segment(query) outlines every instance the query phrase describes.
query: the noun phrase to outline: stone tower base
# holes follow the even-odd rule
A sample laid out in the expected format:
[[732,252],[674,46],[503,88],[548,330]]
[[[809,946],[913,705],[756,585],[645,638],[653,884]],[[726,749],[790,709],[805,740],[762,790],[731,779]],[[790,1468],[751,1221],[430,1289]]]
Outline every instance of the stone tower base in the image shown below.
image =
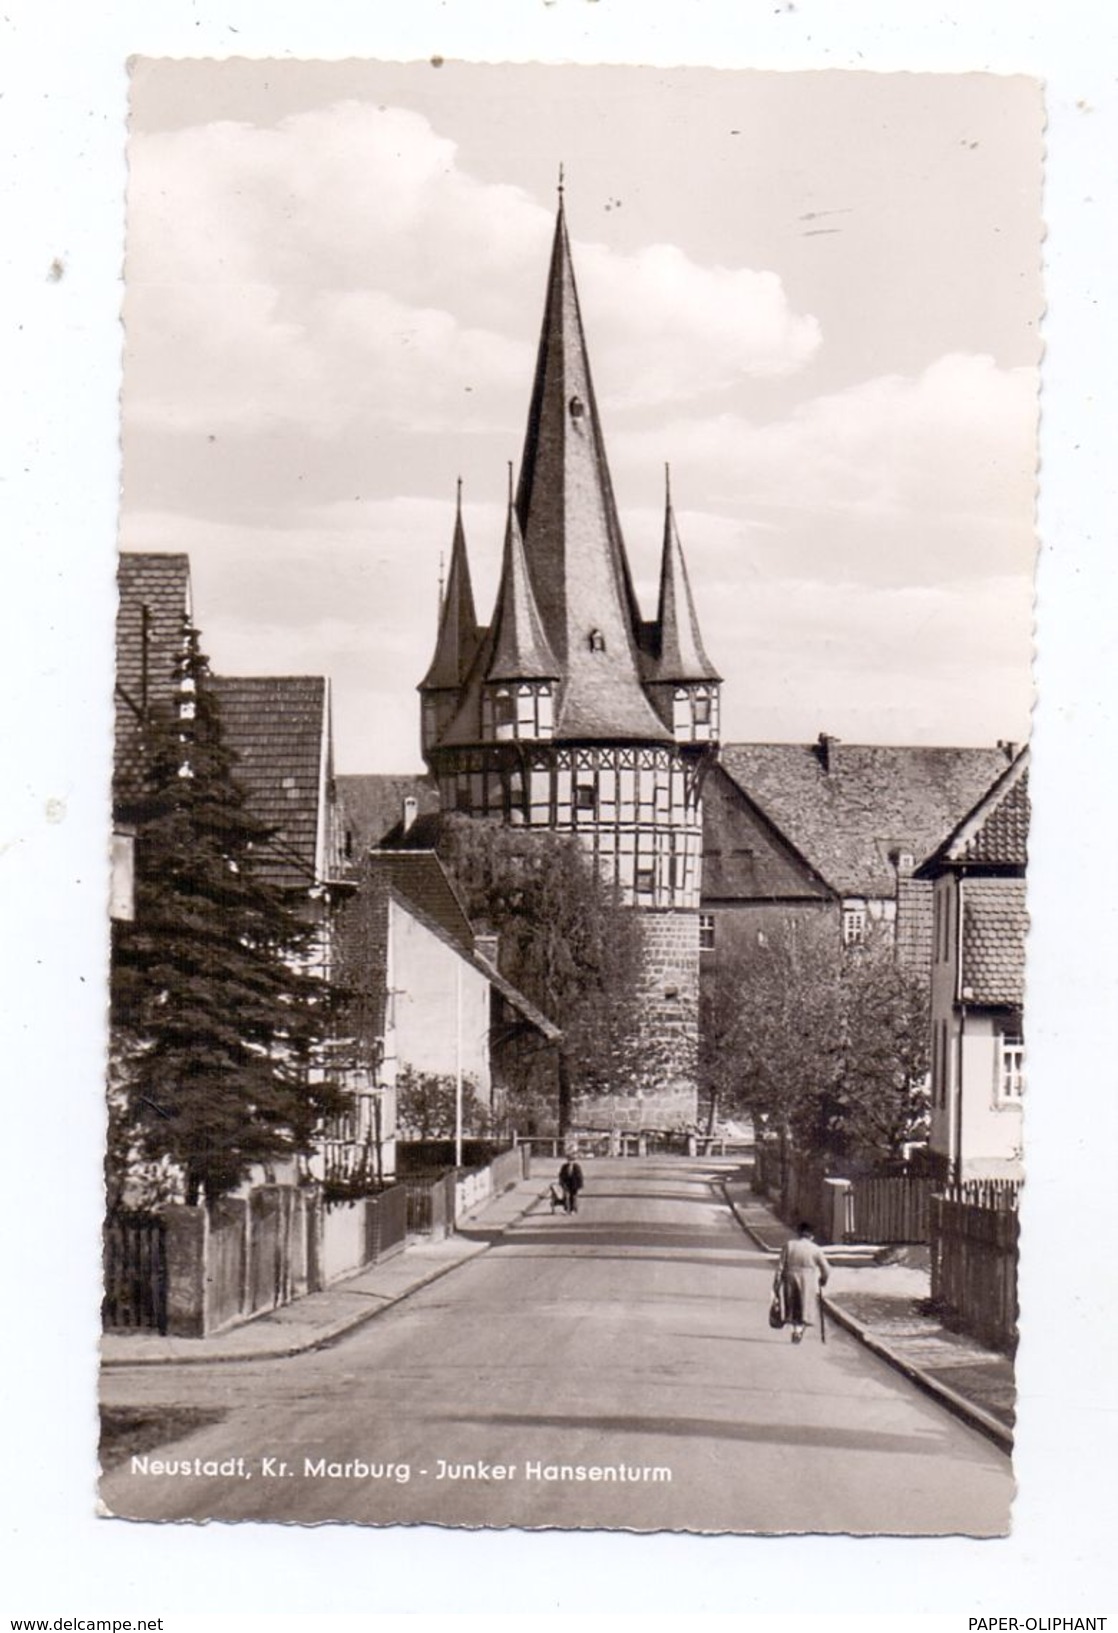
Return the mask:
[[696,1125],[699,1003],[699,920],[697,911],[649,911],[641,914],[645,940],[645,968],[642,983],[642,1003],[645,1013],[641,1047],[646,1053],[648,1069],[646,1086],[639,1092],[576,1097],[572,1109],[573,1130],[680,1130]]

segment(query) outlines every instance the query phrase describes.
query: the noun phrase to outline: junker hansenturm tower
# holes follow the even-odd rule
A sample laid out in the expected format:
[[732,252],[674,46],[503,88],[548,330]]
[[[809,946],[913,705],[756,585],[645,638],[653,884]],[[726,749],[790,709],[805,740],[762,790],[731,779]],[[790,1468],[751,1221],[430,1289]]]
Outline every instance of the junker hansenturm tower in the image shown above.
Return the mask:
[[704,651],[668,489],[657,617],[642,620],[619,525],[589,365],[560,191],[543,322],[517,490],[509,503],[500,584],[490,625],[477,623],[459,503],[435,655],[421,685],[423,754],[438,783],[442,808],[575,835],[644,918],[646,953],[644,987],[650,1055],[661,1063],[653,1093],[575,1101],[574,1126],[674,1128],[696,1119],[702,773],[718,750],[720,677]]

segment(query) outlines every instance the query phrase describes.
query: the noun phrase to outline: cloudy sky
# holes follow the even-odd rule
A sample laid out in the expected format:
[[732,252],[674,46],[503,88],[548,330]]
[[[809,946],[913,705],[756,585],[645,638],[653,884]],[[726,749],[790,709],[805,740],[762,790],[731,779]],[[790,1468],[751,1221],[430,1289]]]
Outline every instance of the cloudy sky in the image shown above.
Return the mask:
[[519,459],[541,313],[559,161],[592,364],[626,542],[647,615],[653,615],[666,460],[708,650],[723,674],[727,740],[811,740],[823,729],[849,741],[978,743],[1025,736],[1029,722],[1042,108],[1037,84],[1021,78],[434,64],[148,61],[133,65],[125,320],[123,547],[190,553],[198,624],[220,673],[329,673],[340,771],[418,768],[418,682],[433,648],[439,557],[449,548],[458,475],[481,615],[489,615],[502,538],[506,461]]

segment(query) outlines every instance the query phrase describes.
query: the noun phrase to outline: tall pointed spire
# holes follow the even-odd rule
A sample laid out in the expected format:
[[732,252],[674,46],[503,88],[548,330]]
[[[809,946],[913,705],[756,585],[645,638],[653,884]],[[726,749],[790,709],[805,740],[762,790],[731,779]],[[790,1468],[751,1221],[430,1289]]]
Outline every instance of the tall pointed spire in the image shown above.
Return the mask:
[[641,685],[637,645],[640,617],[617,516],[588,359],[566,228],[563,190],[561,185],[544,311],[516,504],[528,570],[550,646],[562,664],[562,689],[555,735],[568,738],[662,740],[666,733]]
[[655,673],[655,680],[666,682],[720,681],[720,677],[705,652],[700,632],[671,498],[670,467],[665,466],[665,516],[658,611],[659,647]]
[[462,483],[459,477],[457,487],[457,506],[449,572],[441,598],[441,612],[436,650],[428,671],[420,685],[420,690],[457,689],[465,679],[477,650],[479,637],[462,517]]
[[491,682],[540,679],[557,680],[561,670],[552,650],[539,613],[528,572],[523,543],[512,493],[512,466],[509,462],[509,489],[502,573],[492,628],[492,653],[487,668],[486,679]]

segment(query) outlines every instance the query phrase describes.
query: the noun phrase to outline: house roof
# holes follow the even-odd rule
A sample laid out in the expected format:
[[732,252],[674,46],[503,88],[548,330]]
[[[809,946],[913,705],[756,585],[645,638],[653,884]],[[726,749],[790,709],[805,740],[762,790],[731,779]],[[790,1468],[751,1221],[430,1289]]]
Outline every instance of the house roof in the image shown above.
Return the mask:
[[349,833],[352,852],[357,857],[369,848],[378,846],[401,823],[405,798],[415,797],[420,819],[439,810],[438,786],[428,775],[416,774],[375,774],[339,775],[336,780],[344,824]]
[[1021,752],[936,851],[920,868],[921,876],[933,876],[949,867],[984,869],[1024,869],[1026,865],[1030,812],[1028,781],[1029,754],[1027,749]]
[[262,852],[262,871],[271,883],[287,888],[306,888],[319,881],[325,863],[319,852],[321,802],[324,795],[323,755],[329,756],[328,683],[323,677],[214,677],[226,743],[237,756],[233,774],[245,793],[251,814],[275,831]]
[[703,782],[702,814],[703,829],[702,902],[832,900],[834,893],[751,797],[716,762]]
[[1020,877],[967,877],[960,881],[962,916],[962,951],[959,996],[967,1003],[1020,1007],[1023,1003],[1028,914],[1026,904],[1026,881]]
[[138,774],[143,719],[155,708],[172,705],[180,689],[179,665],[184,652],[184,639],[191,615],[190,566],[186,553],[123,553],[118,557],[117,584],[114,789],[117,799],[126,798]]
[[476,948],[473,930],[460,897],[439,858],[433,851],[370,851],[367,862],[372,879],[385,885],[400,899],[406,908],[456,947],[466,960],[482,973],[503,999],[548,1040],[555,1041],[561,1036],[560,1030]]
[[769,818],[819,876],[841,896],[884,897],[894,895],[897,881],[890,854],[927,855],[975,804],[1006,764],[1003,749],[850,745],[829,738],[815,745],[781,744],[729,744],[722,749],[721,762],[727,774]]
[[486,975],[492,985],[508,1003],[546,1039],[552,1043],[562,1038],[562,1030],[546,1017],[524,994],[505,978],[493,963],[475,950],[471,960]]
[[437,926],[472,959],[474,952],[474,933],[464,906],[450,878],[437,855],[431,850],[374,850],[369,853],[367,864],[372,878],[382,880],[393,888],[431,923]]

